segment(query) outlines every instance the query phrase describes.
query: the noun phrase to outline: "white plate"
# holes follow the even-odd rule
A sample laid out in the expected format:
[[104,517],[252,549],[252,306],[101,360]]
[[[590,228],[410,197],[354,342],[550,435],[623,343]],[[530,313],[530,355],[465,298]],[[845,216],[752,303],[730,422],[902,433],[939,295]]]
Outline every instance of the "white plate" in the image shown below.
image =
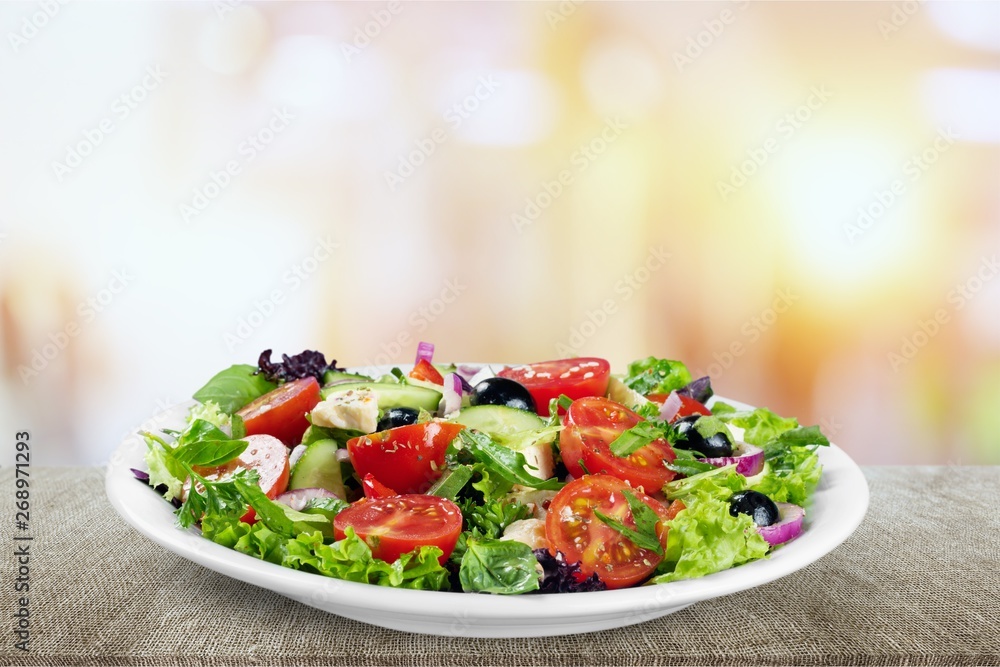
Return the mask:
[[[570,594],[502,596],[404,590],[341,581],[264,562],[205,540],[196,529],[181,530],[176,526],[172,507],[151,489],[134,479],[130,468],[144,469],[145,443],[136,435],[123,441],[110,460],[105,489],[115,510],[138,531],[172,552],[215,571],[270,590],[313,607],[356,620],[396,630],[450,636],[487,637],[524,637],[575,634],[631,625],[673,613],[693,603],[753,588],[800,570],[833,550],[851,535],[865,516],[869,495],[867,484],[858,466],[836,445],[819,450],[824,472],[802,536],[777,550],[771,557],[698,579],[620,590]],[[156,415],[144,424],[144,429],[181,428],[190,403],[184,403]],[[734,401],[722,399],[738,407],[748,407]]]

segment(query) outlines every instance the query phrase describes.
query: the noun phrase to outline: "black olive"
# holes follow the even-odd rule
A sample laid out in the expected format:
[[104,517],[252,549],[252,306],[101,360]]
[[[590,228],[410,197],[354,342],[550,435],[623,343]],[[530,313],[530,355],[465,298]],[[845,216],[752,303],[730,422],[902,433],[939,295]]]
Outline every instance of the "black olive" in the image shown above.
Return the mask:
[[535,402],[529,391],[521,384],[513,380],[499,377],[494,377],[483,380],[474,387],[470,397],[470,402],[472,406],[483,405],[497,405],[529,411],[536,412]]
[[378,422],[376,428],[376,432],[407,425],[415,424],[418,419],[418,411],[412,408],[400,407],[389,409]]
[[779,511],[776,505],[768,496],[756,491],[748,490],[735,493],[730,499],[730,513],[733,517],[740,513],[751,516],[755,524],[759,526],[769,526],[779,521]]
[[733,454],[733,443],[727,434],[721,431],[706,438],[694,427],[700,415],[689,415],[674,423],[675,430],[679,437],[674,445],[679,448],[699,452],[708,458],[727,457]]

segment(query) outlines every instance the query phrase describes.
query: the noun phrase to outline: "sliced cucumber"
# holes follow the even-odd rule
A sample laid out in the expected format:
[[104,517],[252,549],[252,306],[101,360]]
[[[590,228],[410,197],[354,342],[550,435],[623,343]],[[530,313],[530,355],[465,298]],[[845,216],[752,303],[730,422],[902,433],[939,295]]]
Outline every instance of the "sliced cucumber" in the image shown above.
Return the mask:
[[626,386],[622,381],[612,376],[609,382],[607,394],[608,398],[629,408],[634,411],[651,402],[642,395]]
[[372,381],[372,378],[360,374],[350,373],[343,371],[327,370],[323,376],[323,384],[328,385],[334,382],[337,382],[345,380],[364,381]]
[[331,440],[320,440],[309,445],[296,464],[291,473],[289,484],[289,490],[309,488],[322,488],[332,492],[342,499],[346,497],[341,468],[341,463],[338,459],[336,453],[339,448],[338,442]]
[[461,409],[453,421],[478,430],[493,434],[510,435],[524,431],[537,430],[545,427],[545,421],[533,413],[519,409],[496,405],[480,405]]
[[321,389],[321,394],[324,399],[336,393],[369,389],[376,392],[379,409],[386,410],[397,407],[407,407],[435,412],[442,397],[441,392],[424,387],[400,384],[371,382],[357,382],[340,384]]

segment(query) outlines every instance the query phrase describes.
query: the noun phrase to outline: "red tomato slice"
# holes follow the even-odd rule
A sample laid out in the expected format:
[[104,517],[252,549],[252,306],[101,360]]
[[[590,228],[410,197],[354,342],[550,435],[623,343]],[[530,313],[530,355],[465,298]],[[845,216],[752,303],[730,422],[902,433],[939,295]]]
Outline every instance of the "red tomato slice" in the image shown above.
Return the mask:
[[410,372],[408,375],[411,378],[440,385],[443,385],[444,381],[443,377],[439,371],[429,362],[425,359],[421,359]]
[[465,426],[459,424],[431,421],[426,423],[403,426],[348,440],[347,447],[354,470],[362,477],[370,473],[375,474],[382,483],[402,494],[423,493],[439,478],[444,469],[444,458],[448,445]]
[[392,489],[379,482],[372,473],[367,473],[362,480],[362,488],[365,497],[370,499],[375,498],[381,498],[395,496],[399,495]]
[[[289,449],[275,437],[261,434],[247,436],[248,446],[239,457],[221,466],[209,467],[194,466],[193,470],[199,475],[209,480],[227,479],[240,470],[256,470],[259,477],[259,486],[269,499],[273,499],[287,490],[289,479]],[[254,523],[256,517],[252,508],[240,519],[246,523]],[[186,498],[187,486],[183,494]]]
[[676,514],[654,499],[639,491],[631,488],[623,481],[609,475],[587,475],[568,484],[552,499],[546,517],[545,533],[550,553],[562,552],[569,563],[578,562],[582,573],[588,576],[594,574],[611,589],[622,588],[640,583],[650,576],[663,558],[654,552],[640,547],[595,516],[595,509],[633,529],[635,523],[623,491],[628,489],[641,501],[654,510],[661,519],[657,533],[662,545],[666,547],[666,522]]
[[[665,467],[665,463],[674,461],[676,455],[668,442],[663,439],[655,440],[624,458],[611,453],[610,445],[621,433],[642,421],[641,417],[628,408],[603,397],[586,397],[573,402],[568,411],[565,430],[560,434],[559,445],[563,460],[567,468],[575,477],[585,472],[609,474],[652,493],[658,493],[664,484],[672,480],[677,474]],[[582,458],[583,466],[578,463]]]
[[573,400],[589,396],[602,396],[606,393],[610,376],[610,363],[604,359],[587,357],[541,362],[520,366],[506,368],[499,372],[499,376],[517,381],[526,387],[534,398],[538,414],[545,416],[549,415],[548,407],[551,400],[564,394]]
[[336,540],[344,539],[348,525],[370,546],[375,557],[391,563],[400,556],[422,546],[437,546],[444,552],[439,561],[443,566],[454,549],[462,528],[463,518],[459,507],[452,501],[435,496],[412,494],[359,501],[341,512],[334,518],[334,531]]
[[244,419],[247,435],[266,434],[276,437],[287,446],[292,447],[300,443],[304,433],[309,426],[306,416],[320,401],[320,385],[313,376],[288,382],[260,397],[242,408],[237,413]]
[[[683,395],[678,395],[681,402],[681,406],[678,411],[671,420],[671,422],[675,421],[683,417],[695,414],[710,416],[712,413],[705,405],[693,398]],[[646,397],[652,401],[662,404],[667,400],[668,394],[651,394]]]

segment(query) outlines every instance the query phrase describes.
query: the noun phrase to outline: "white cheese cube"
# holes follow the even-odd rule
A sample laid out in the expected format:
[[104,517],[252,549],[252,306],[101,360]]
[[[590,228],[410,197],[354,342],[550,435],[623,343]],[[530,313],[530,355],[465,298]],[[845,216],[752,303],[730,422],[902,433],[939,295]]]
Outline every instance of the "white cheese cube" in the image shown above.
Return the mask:
[[333,394],[316,406],[311,413],[312,423],[317,426],[360,431],[367,434],[376,431],[379,411],[376,394],[368,389],[361,389]]

